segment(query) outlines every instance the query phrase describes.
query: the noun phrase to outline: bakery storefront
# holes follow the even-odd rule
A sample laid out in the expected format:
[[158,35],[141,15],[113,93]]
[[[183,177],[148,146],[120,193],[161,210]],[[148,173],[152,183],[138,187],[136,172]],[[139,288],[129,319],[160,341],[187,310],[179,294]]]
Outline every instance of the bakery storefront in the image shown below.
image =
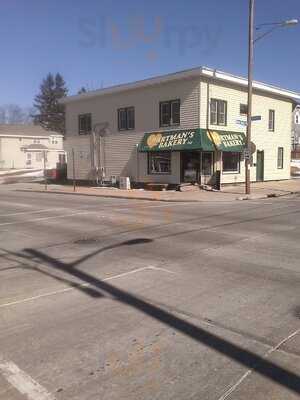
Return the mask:
[[213,184],[216,177],[216,172],[225,170],[231,173],[239,173],[241,159],[245,146],[245,135],[240,132],[233,132],[201,129],[192,129],[168,131],[145,133],[141,142],[138,148],[139,154],[143,153],[143,157],[147,157],[148,176],[160,176],[160,181],[165,183],[174,182],[174,176],[176,176],[176,183],[186,183]]

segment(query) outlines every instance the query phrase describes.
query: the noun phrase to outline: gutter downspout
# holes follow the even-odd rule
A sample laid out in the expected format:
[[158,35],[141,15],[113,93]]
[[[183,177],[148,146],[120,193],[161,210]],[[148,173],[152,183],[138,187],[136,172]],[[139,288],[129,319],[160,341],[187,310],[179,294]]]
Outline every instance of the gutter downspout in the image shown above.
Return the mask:
[[[215,148],[214,157],[215,158],[213,168],[213,173],[215,173],[218,169],[220,172],[220,179],[221,179],[222,169],[221,154],[222,154],[217,148],[214,142],[212,141],[213,144]],[[210,109],[210,83],[211,82],[207,81],[207,104],[206,123],[206,127],[208,133],[209,131],[209,125]],[[221,181],[220,182],[220,188],[221,186]]]
[[139,161],[139,144],[136,144],[136,169],[137,167],[136,176],[136,180],[138,184],[139,182],[140,175],[139,168],[140,170]]
[[93,129],[91,136],[90,134],[90,148],[91,162],[92,178],[96,178],[95,173],[96,168],[95,163],[95,133]]
[[[97,187],[99,184],[99,177],[101,186],[102,185],[105,177],[105,152],[104,141],[102,141],[107,133],[107,130],[109,125],[106,121],[105,123],[100,123],[95,125],[92,134],[93,138],[92,142],[94,147],[91,149],[91,153],[93,156],[92,168],[93,168],[95,172],[96,181]],[[103,156],[101,155],[101,151],[103,151]]]

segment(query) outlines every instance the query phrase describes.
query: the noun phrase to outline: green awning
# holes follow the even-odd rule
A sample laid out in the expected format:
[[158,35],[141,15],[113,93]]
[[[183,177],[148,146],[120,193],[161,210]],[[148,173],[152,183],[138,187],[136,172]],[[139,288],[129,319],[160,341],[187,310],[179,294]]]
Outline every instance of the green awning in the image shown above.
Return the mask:
[[215,130],[207,130],[207,136],[214,145],[216,150],[224,152],[241,152],[244,150],[246,143],[246,137],[244,133],[238,132],[225,131]]
[[186,129],[184,130],[164,131],[152,133],[145,133],[143,138],[139,146],[139,151],[143,152],[166,151],[197,150],[214,151],[215,149],[213,144],[209,137],[206,134],[206,130],[202,129]]
[[246,138],[244,134],[240,132],[236,132],[215,130],[198,129],[193,129],[179,130],[145,133],[143,138],[138,148],[140,152],[172,151],[193,150],[211,151],[236,152],[241,152],[245,149]]

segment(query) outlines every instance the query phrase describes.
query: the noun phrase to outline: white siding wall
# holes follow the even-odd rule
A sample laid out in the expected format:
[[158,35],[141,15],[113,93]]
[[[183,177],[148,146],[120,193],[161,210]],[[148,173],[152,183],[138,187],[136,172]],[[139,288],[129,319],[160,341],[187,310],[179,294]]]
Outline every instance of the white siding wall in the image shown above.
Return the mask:
[[[85,152],[85,156],[75,156],[76,178],[82,180],[91,179],[91,161],[88,154],[90,150],[90,137],[78,136],[78,114],[91,113],[93,126],[98,123],[108,122],[110,135],[106,137],[102,143],[105,149],[105,170],[107,178],[112,175],[130,176],[134,181],[139,173],[139,179],[144,181],[169,182],[179,182],[180,166],[179,155],[174,153],[172,157],[172,176],[148,176],[147,159],[147,154],[139,154],[137,161],[136,147],[145,132],[160,130],[169,130],[173,128],[159,128],[159,105],[160,101],[176,99],[181,99],[181,124],[175,129],[199,127],[199,80],[190,79],[172,82],[141,89],[132,90],[127,92],[78,101],[66,105],[66,133],[65,148],[71,161],[70,151],[73,147],[76,155]],[[131,131],[118,132],[118,107],[135,106],[135,130]],[[72,178],[72,168],[69,161],[68,166],[68,178]]]
[[[253,108],[252,115],[262,115],[262,120],[253,122],[252,125],[252,140],[255,144],[258,150],[264,150],[264,176],[265,180],[277,180],[290,178],[290,159],[291,137],[291,121],[292,105],[291,101],[280,99],[256,93],[253,96]],[[223,127],[209,124],[209,129],[226,130],[246,133],[246,128],[236,124],[237,119],[246,120],[246,116],[240,116],[240,103],[247,104],[247,94],[246,89],[242,90],[228,85],[218,85],[209,83],[209,98],[216,98],[228,101],[227,120],[227,126]],[[200,86],[201,100],[200,111],[200,127],[205,129],[207,126],[206,112],[207,108],[207,82],[201,82]],[[241,174],[222,174],[222,183],[240,182],[244,181],[244,162],[241,162]],[[275,109],[275,132],[268,131],[268,117],[269,109]],[[277,151],[278,147],[284,147],[284,169],[277,169]],[[251,167],[251,180],[256,180],[256,166]],[[256,162],[256,152],[253,159],[254,163]]]
[[72,149],[74,149],[75,169],[75,179],[80,180],[89,180],[93,179],[91,168],[90,145],[90,136],[86,136],[74,137],[76,136],[68,138],[65,142],[65,150],[67,153],[67,173],[68,179],[73,179],[73,168]]
[[[180,183],[180,152],[173,152],[171,158],[171,175],[148,175],[148,160],[147,153],[143,153],[137,152],[137,146],[143,137],[143,133],[137,134],[119,134],[106,137],[102,141],[101,156],[104,153],[105,160],[101,159],[101,165],[105,164],[105,172],[107,179],[113,175],[120,176],[129,176],[132,181],[152,182],[161,183]],[[84,136],[78,137],[72,137],[67,140],[65,148],[68,155],[68,162],[67,166],[69,179],[73,179],[72,149],[74,149],[75,167],[75,179],[80,180],[92,180],[93,176],[91,168],[90,145],[90,137]]]
[[[71,136],[78,136],[78,115],[84,113],[92,113],[92,125],[108,121],[111,134],[118,133],[118,115],[117,110],[122,107],[135,106],[135,128],[134,132],[144,132],[161,129],[159,126],[159,101],[170,100],[179,98],[181,101],[181,128],[188,128],[197,127],[199,120],[199,80],[190,79],[180,81],[176,81],[139,89],[132,90],[121,93],[95,97],[95,98],[72,102],[66,105],[66,125],[67,139]],[[134,131],[123,131],[124,135]]]
[[1,168],[5,169],[16,168],[26,168],[26,160],[24,152],[21,152],[21,146],[24,144],[17,138],[12,138],[0,137],[1,143],[0,165],[0,169]]

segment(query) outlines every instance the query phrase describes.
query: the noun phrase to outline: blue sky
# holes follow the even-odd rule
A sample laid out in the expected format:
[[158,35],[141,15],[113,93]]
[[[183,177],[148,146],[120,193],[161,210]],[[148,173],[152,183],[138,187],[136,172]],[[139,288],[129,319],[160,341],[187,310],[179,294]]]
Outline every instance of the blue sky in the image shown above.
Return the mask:
[[[0,25],[1,62],[0,89],[0,104],[16,103],[22,106],[30,106],[42,80],[48,72],[60,72],[66,80],[70,94],[76,93],[82,85],[92,89],[142,79],[148,77],[202,65],[223,70],[234,74],[247,75],[247,34],[248,0],[150,0],[106,0],[1,0]],[[300,25],[292,28],[281,29],[257,44],[255,51],[255,79],[271,83],[300,92],[299,51]],[[300,0],[256,0],[256,24],[271,22],[300,17]]]

